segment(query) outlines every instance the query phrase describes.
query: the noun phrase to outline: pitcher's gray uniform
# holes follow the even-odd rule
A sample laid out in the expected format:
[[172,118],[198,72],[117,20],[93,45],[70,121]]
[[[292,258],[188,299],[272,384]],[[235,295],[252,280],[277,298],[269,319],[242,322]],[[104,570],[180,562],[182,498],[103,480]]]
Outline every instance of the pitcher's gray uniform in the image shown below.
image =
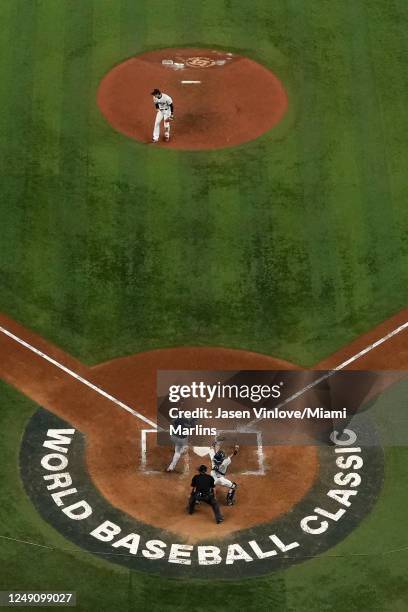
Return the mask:
[[164,139],[169,142],[170,136],[170,121],[173,117],[174,107],[172,98],[167,94],[155,88],[151,94],[153,97],[153,102],[157,110],[154,126],[152,142],[158,142],[160,135],[160,125],[163,119],[164,121]]

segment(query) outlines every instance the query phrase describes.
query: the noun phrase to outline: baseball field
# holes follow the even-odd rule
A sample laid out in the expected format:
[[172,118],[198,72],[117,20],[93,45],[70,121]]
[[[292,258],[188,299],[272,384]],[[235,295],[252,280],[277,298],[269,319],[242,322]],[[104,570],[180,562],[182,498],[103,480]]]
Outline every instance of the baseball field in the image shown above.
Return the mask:
[[[267,610],[282,612],[403,612],[408,610],[408,457],[405,408],[408,362],[408,113],[408,3],[402,0],[135,0],[0,0],[0,441],[0,592],[76,592],[76,609],[85,612]],[[218,526],[203,503],[192,518],[186,514],[186,501],[199,458],[190,448],[174,473],[164,472],[174,451],[155,442],[157,371],[307,371],[315,369],[390,372],[377,401],[369,433],[376,445],[358,443],[368,433],[361,424],[348,448],[311,445],[241,448],[228,473],[239,483],[236,505],[223,508],[225,521]],[[172,97],[174,108],[169,141],[150,142],[157,112],[150,93],[156,87]],[[350,490],[340,489],[336,458],[354,456]],[[316,514],[326,519],[319,530],[300,530],[304,517]]]

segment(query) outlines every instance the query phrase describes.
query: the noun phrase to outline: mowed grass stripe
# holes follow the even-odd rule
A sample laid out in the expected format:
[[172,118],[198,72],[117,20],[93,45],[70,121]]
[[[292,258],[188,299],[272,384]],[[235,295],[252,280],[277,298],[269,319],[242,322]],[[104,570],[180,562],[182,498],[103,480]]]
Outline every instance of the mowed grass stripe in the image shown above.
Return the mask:
[[105,181],[117,179],[118,154],[120,139],[112,127],[101,114],[97,104],[97,94],[100,83],[104,77],[122,58],[120,47],[121,31],[121,3],[114,3],[104,0],[94,3],[90,89],[89,110],[89,142],[91,161],[90,173],[95,181],[100,181],[103,191]]
[[10,34],[10,45],[11,55],[5,54],[5,60],[9,63],[10,69],[7,83],[8,89],[2,110],[5,116],[7,123],[3,133],[3,171],[2,198],[7,207],[4,211],[5,226],[1,241],[2,257],[3,308],[14,313],[16,317],[23,314],[25,304],[17,299],[32,291],[34,284],[32,262],[27,256],[30,244],[32,213],[31,166],[33,162],[32,147],[34,143],[31,110],[33,79],[32,55],[36,24],[35,4],[16,0],[12,5],[12,10],[7,24]]
[[[320,334],[319,329],[330,329],[333,323],[333,308],[336,299],[335,258],[332,246],[334,238],[331,215],[327,200],[327,194],[332,187],[328,178],[327,157],[331,134],[327,132],[326,120],[327,102],[330,91],[324,78],[324,59],[322,50],[328,43],[329,28],[325,30],[327,23],[336,29],[337,23],[329,6],[312,7],[292,1],[287,4],[288,16],[288,32],[290,40],[295,41],[291,57],[295,73],[298,99],[297,103],[298,111],[296,119],[294,136],[297,143],[297,160],[295,170],[296,181],[300,179],[302,195],[296,204],[295,214],[300,215],[303,228],[300,232],[300,237],[296,276],[293,280],[291,267],[287,268],[288,276],[287,280],[282,279],[282,287],[285,293],[290,289],[289,299],[283,294],[282,299],[292,316],[292,320],[285,320],[285,335],[291,329],[289,334],[293,343],[291,357],[297,354],[301,364],[308,364],[312,359]],[[292,247],[289,240],[284,258],[290,257]],[[285,246],[284,229],[279,227],[278,234]],[[286,230],[289,235],[294,222],[290,219]],[[296,334],[301,344],[296,347]]]
[[[311,364],[324,351],[334,350],[355,332],[351,326],[361,319],[361,308],[366,308],[366,298],[371,286],[365,262],[361,263],[361,245],[357,242],[360,237],[359,228],[363,235],[365,221],[354,163],[346,140],[347,126],[347,111],[344,126],[339,126],[338,108],[347,109],[348,102],[345,97],[350,89],[347,71],[348,57],[344,67],[343,52],[348,43],[344,36],[342,12],[332,5],[318,9],[305,8],[305,13],[300,17],[297,3],[291,9],[293,29],[291,39],[299,41],[301,53],[293,59],[302,78],[299,82],[300,118],[296,132],[299,143],[299,169],[304,191],[303,242],[312,274],[309,290],[310,294],[297,332],[303,340],[304,347],[300,349],[302,364]],[[334,32],[343,32],[337,48]],[[320,330],[331,330],[329,339]],[[354,275],[362,279],[357,283],[353,282]]]
[[33,102],[32,111],[35,128],[36,164],[38,173],[45,175],[55,175],[59,173],[59,147],[61,112],[61,106],[63,87],[63,80],[62,69],[64,52],[62,42],[65,34],[64,9],[63,3],[46,0],[36,0],[36,13],[37,25],[32,56],[34,74],[33,85]]
[[[213,226],[209,248],[212,293],[214,297],[213,327],[208,331],[217,338],[218,343],[237,348],[254,348],[256,340],[260,299],[258,286],[253,284],[255,263],[250,248],[255,241],[252,211],[254,202],[260,198],[260,193],[264,187],[264,172],[265,159],[260,150],[260,142],[214,152],[208,159],[202,159],[196,170],[196,175],[207,181],[210,218]],[[248,46],[248,24],[245,18],[247,11],[242,5],[229,7],[219,5],[220,12],[216,15],[217,31],[217,42],[226,50],[234,51]],[[258,33],[258,18],[253,14],[250,30]],[[238,102],[234,97],[234,92],[225,91],[225,95],[231,95],[231,106]],[[254,166],[253,147],[257,150],[256,157],[258,161]],[[250,198],[248,192],[248,185],[252,185]],[[211,14],[207,10],[207,19],[211,20]]]
[[[312,128],[320,131],[320,146],[307,152],[307,140],[305,143],[305,167],[315,164],[322,172],[308,183],[310,201],[305,202],[305,209],[310,211],[310,221],[306,227],[305,241],[312,253],[311,268],[315,270],[315,283],[312,288],[316,314],[314,326],[330,330],[329,338],[324,338],[325,334],[319,334],[320,340],[312,335],[310,345],[311,351],[305,363],[313,363],[322,350],[332,351],[355,335],[354,323],[361,318],[361,309],[366,306],[366,297],[371,291],[371,282],[362,253],[364,249],[366,237],[365,214],[361,204],[358,172],[353,152],[354,148],[355,128],[351,112],[350,61],[348,53],[349,40],[345,37],[343,23],[344,15],[341,5],[329,5],[329,15],[322,14],[322,22],[316,21],[313,28],[319,28],[321,43],[316,52],[313,62],[316,73],[308,85],[318,90],[311,112],[315,114]],[[313,189],[317,194],[318,208],[314,208]],[[321,243],[324,247],[320,254]],[[356,284],[354,278],[360,278]],[[322,261],[319,266],[319,256]]]
[[[2,177],[2,197],[0,201],[0,207],[4,221],[2,225],[2,237],[0,243],[1,278],[2,294],[2,309],[9,305],[5,292],[11,291],[12,296],[13,265],[17,256],[16,247],[19,243],[21,218],[22,214],[21,209],[15,204],[14,191],[17,179],[13,176],[14,172],[13,156],[10,150],[9,137],[12,133],[12,115],[14,111],[12,98],[15,75],[15,67],[14,63],[16,59],[15,47],[16,43],[15,33],[16,21],[15,13],[16,9],[11,1],[0,2],[0,18],[3,26],[0,30],[0,102],[2,110],[0,114],[0,165]],[[9,215],[9,210],[13,210],[13,215]],[[17,174],[20,175],[20,170],[17,166]],[[11,296],[7,293],[8,299]]]
[[66,25],[64,43],[64,60],[63,67],[64,91],[62,112],[61,157],[61,171],[75,182],[71,186],[74,191],[69,197],[83,194],[84,180],[87,174],[88,132],[89,107],[91,95],[91,75],[93,36],[93,1],[83,4],[80,11],[67,3],[64,18]]
[[[84,152],[76,150],[72,139],[81,132],[82,109],[89,99],[77,83],[81,81],[81,70],[71,72],[71,89],[65,89],[66,65],[71,50],[65,46],[70,35],[69,30],[72,24],[77,40],[81,40],[82,16],[71,5],[59,3],[39,3],[15,3],[15,46],[14,67],[16,76],[10,100],[11,117],[9,141],[8,145],[13,167],[22,176],[10,177],[10,202],[14,208],[9,220],[14,222],[19,233],[11,246],[7,247],[7,255],[12,260],[10,276],[11,295],[3,307],[6,311],[66,347],[74,349],[72,334],[83,326],[80,315],[83,294],[75,295],[78,279],[73,261],[78,261],[76,238],[81,200],[76,185],[86,171]],[[54,42],[54,58],[49,58],[47,49],[36,48],[34,44],[42,35],[43,28],[52,27],[54,19],[65,26],[54,26],[51,38]],[[32,98],[34,91],[36,96],[41,96],[47,109],[46,121],[60,128],[60,135],[40,119],[36,99]],[[41,62],[44,57],[56,77],[55,82],[46,84],[42,79]],[[57,141],[53,152],[48,148],[50,137]],[[60,77],[60,57],[64,53],[62,76]],[[37,82],[34,70],[40,66],[40,76]],[[43,154],[46,161],[44,165],[38,163]],[[86,64],[86,47],[81,50]],[[61,34],[59,39],[52,38],[57,33]],[[59,86],[65,90],[62,98]],[[82,221],[81,229],[88,224]],[[75,301],[81,304],[76,310]],[[51,167],[48,162],[51,153]]]
[[[225,210],[223,204],[231,205],[233,211],[227,210],[227,215],[239,210],[230,234],[225,233],[218,245],[235,263],[234,282],[225,288],[222,313],[223,318],[217,331],[221,334],[224,328],[224,341],[229,340],[232,346],[273,354],[277,354],[281,332],[283,303],[279,296],[281,289],[280,276],[284,273],[279,258],[282,242],[276,241],[276,231],[282,215],[280,189],[285,178],[282,166],[282,155],[287,155],[286,141],[278,142],[281,124],[260,138],[241,147],[220,152],[214,160],[215,183],[221,188],[217,207],[219,211]],[[258,2],[250,6],[244,3],[225,6],[225,14],[222,20],[221,41],[227,37],[226,46],[262,63],[281,78],[287,87],[290,82],[290,75],[285,64],[285,60],[274,44],[277,33],[282,34],[282,6],[275,6],[273,11],[266,9],[262,3]],[[222,219],[219,215],[217,226],[223,231]],[[231,194],[230,200],[224,196],[227,192]]]
[[41,2],[36,3],[34,40],[31,59],[33,70],[32,97],[31,103],[32,117],[32,141],[30,145],[31,161],[25,177],[29,182],[29,205],[26,215],[30,225],[25,252],[26,256],[28,284],[32,284],[34,297],[29,306],[29,324],[46,332],[51,327],[58,327],[59,321],[53,298],[59,283],[60,228],[58,215],[61,108],[63,81],[62,77],[64,26],[64,6],[60,3]]
[[[406,109],[406,101],[408,97],[408,78],[406,67],[408,56],[408,44],[406,33],[408,26],[408,5],[397,0],[388,3],[386,11],[378,6],[370,7],[371,19],[367,19],[368,38],[372,67],[377,86],[377,99],[381,114],[381,125],[386,156],[390,190],[392,196],[393,234],[395,249],[399,254],[394,271],[401,287],[405,287],[408,279],[408,209],[406,205],[408,197],[408,184],[406,179],[407,167],[407,144],[408,117]],[[400,292],[400,304],[404,306],[407,302],[407,292]]]
[[389,299],[390,292],[394,292],[399,283],[395,275],[399,254],[394,241],[390,238],[394,233],[392,193],[390,189],[390,181],[387,164],[381,112],[377,98],[375,77],[369,53],[369,43],[367,33],[367,15],[362,6],[352,2],[348,4],[348,17],[346,21],[351,36],[350,61],[354,70],[351,85],[353,93],[353,114],[355,129],[355,141],[354,145],[361,183],[362,201],[366,217],[366,224],[369,229],[366,252],[367,262],[367,273],[371,274],[373,283],[373,292],[372,297],[376,302],[376,317],[381,319]]
[[[219,189],[218,178],[224,174],[223,162],[226,154],[220,151],[186,152],[179,157],[179,172],[183,178],[182,199],[180,203],[180,249],[182,260],[179,271],[180,290],[185,297],[184,316],[186,322],[185,343],[189,343],[189,335],[196,344],[231,346],[232,320],[225,321],[225,299],[227,295],[230,313],[233,317],[235,296],[233,287],[236,271],[236,266],[234,246],[228,241],[234,217],[233,209],[237,206],[232,204],[236,194],[236,188]],[[201,3],[198,11],[198,5],[191,4],[188,8],[179,6],[177,16],[181,26],[180,37],[182,44],[206,48],[217,44],[228,51],[229,42],[226,32],[225,7],[223,3]],[[187,91],[189,87],[200,87],[204,99],[210,93],[206,90],[204,77],[202,84],[185,86]],[[228,242],[231,256],[225,257],[225,246]],[[191,32],[194,32],[196,42],[192,42]],[[205,77],[205,68],[201,76]],[[201,73],[196,73],[199,80]]]
[[62,71],[63,83],[63,93],[61,108],[59,198],[56,202],[56,238],[59,248],[57,263],[58,279],[55,286],[53,300],[60,319],[60,326],[55,332],[62,345],[68,350],[82,351],[88,335],[87,318],[92,315],[89,297],[89,278],[92,274],[92,267],[88,265],[89,257],[88,233],[93,221],[93,212],[88,202],[89,146],[89,136],[88,131],[91,78],[93,11],[93,4],[91,0],[80,5],[64,4],[65,12],[63,16],[65,27],[65,34],[63,42],[64,55]]
[[4,26],[0,28],[0,100],[2,111],[0,114],[0,160],[2,173],[5,171],[5,164],[7,160],[7,145],[6,141],[9,115],[8,116],[10,88],[14,77],[13,55],[13,44],[15,43],[14,32],[12,27],[13,21],[13,5],[11,0],[8,0],[0,3],[0,23]]
[[24,164],[28,161],[30,154],[30,145],[32,141],[32,127],[31,106],[33,87],[33,70],[32,61],[36,23],[35,3],[26,3],[22,0],[15,0],[9,19],[10,44],[12,53],[8,60],[10,67],[8,84],[9,88],[4,111],[8,112],[7,150],[8,154],[8,171],[25,174]]
[[[259,1],[245,18],[239,38],[244,48],[248,46],[250,55],[258,59],[281,78],[289,96],[289,111],[281,124],[253,143],[246,145],[244,161],[236,179],[239,183],[241,199],[247,209],[247,230],[243,232],[246,270],[245,278],[246,294],[245,340],[248,348],[292,359],[304,335],[298,327],[304,323],[304,309],[308,308],[310,278],[304,249],[303,216],[308,213],[303,204],[303,187],[298,168],[303,158],[299,153],[294,132],[298,128],[299,104],[298,40],[292,38],[292,17],[285,6],[277,4],[272,11]],[[287,132],[286,122],[295,120],[295,127]],[[256,48],[251,48],[251,37],[254,31],[257,42]]]
[[[27,152],[19,153],[27,158],[25,166],[20,169],[23,177],[16,177],[12,195],[18,202],[9,218],[16,221],[19,210],[24,220],[23,232],[8,252],[13,258],[12,273],[13,301],[9,300],[4,309],[18,319],[59,343],[68,350],[81,345],[71,338],[76,329],[82,329],[82,322],[75,308],[76,297],[74,288],[76,284],[74,258],[78,257],[76,241],[79,197],[72,187],[76,182],[75,164],[69,165],[66,150],[60,155],[62,149],[69,144],[70,136],[66,118],[75,114],[75,127],[77,118],[81,120],[81,104],[73,94],[68,104],[64,81],[66,56],[61,67],[61,57],[67,50],[65,36],[74,13],[70,4],[44,2],[40,3],[23,3],[18,13],[16,30],[20,33],[16,40],[17,49],[23,59],[16,55],[16,64],[21,63],[21,70],[16,69],[19,76],[15,81],[19,103],[12,102],[17,119],[23,116],[18,107],[25,100],[27,111],[19,127],[14,126],[13,135],[16,140],[22,133]],[[50,73],[47,84],[42,62],[44,60]],[[70,149],[71,158],[79,159],[79,153]],[[33,41],[44,40],[37,47]],[[81,89],[72,83],[76,93]],[[54,46],[47,49],[46,42]],[[74,74],[72,80],[81,78]],[[19,167],[18,161],[14,160],[15,166]]]
[[[247,348],[247,326],[254,327],[254,313],[247,310],[247,280],[245,276],[245,242],[251,239],[251,228],[248,224],[248,207],[252,201],[241,199],[240,190],[245,182],[243,175],[243,165],[247,156],[243,146],[238,154],[236,148],[229,148],[200,155],[193,175],[197,185],[198,194],[194,197],[194,201],[200,201],[200,193],[205,193],[207,209],[199,213],[201,217],[206,214],[206,225],[202,224],[202,232],[200,246],[201,282],[206,281],[206,291],[203,299],[201,316],[204,335],[203,340],[208,343],[214,342],[228,347]],[[238,18],[238,12],[244,10],[242,6],[228,7],[223,3],[218,3],[216,8],[204,4],[202,8],[202,30],[205,37],[211,31],[215,43],[226,51],[233,51],[237,42],[231,35],[233,30],[242,47],[243,41],[240,36],[246,37],[242,23]],[[237,104],[234,91],[225,90],[225,95],[231,97],[231,106]],[[211,47],[212,41],[207,37],[207,44]],[[219,87],[222,87],[222,72]]]
[[[363,23],[359,24],[352,14],[339,5],[332,10],[341,10],[339,52],[344,75],[338,94],[332,96],[333,111],[330,116],[338,120],[338,145],[335,150],[336,155],[329,158],[333,177],[339,177],[329,195],[333,202],[332,208],[336,218],[336,247],[341,263],[338,268],[344,278],[344,311],[342,324],[348,340],[367,328],[366,317],[370,318],[373,324],[392,312],[381,314],[381,306],[377,309],[375,280],[376,276],[375,252],[379,245],[374,246],[372,241],[382,241],[380,236],[384,230],[391,239],[394,232],[392,218],[390,194],[387,186],[384,201],[380,204],[385,213],[384,228],[376,213],[377,205],[371,199],[381,196],[385,189],[376,186],[380,180],[385,184],[389,181],[381,112],[378,96],[379,91],[365,33],[368,21],[375,21],[362,12],[360,16]],[[380,173],[373,168],[365,171],[366,177],[362,177],[362,163],[368,168],[369,160],[375,158],[381,167]],[[331,48],[335,49],[337,36],[333,36]],[[373,182],[368,195],[366,182]],[[354,49],[354,38],[358,38],[358,49]],[[360,48],[366,40],[364,50]],[[395,304],[394,311],[399,307]]]
[[[284,137],[277,137],[274,129],[255,142],[247,144],[244,161],[235,179],[240,188],[241,203],[246,213],[242,235],[242,243],[244,250],[244,273],[241,286],[246,289],[245,302],[245,346],[250,349],[290,358],[293,345],[299,343],[297,315],[305,299],[303,288],[308,282],[308,271],[304,261],[302,236],[303,190],[297,170],[299,162],[297,143],[292,130]],[[255,12],[247,18],[254,20],[241,25],[243,31],[239,37],[244,47],[250,47],[254,30],[257,42],[256,50],[251,49],[264,64],[281,79],[289,95],[289,112],[294,112],[298,103],[296,59],[293,55],[296,48],[289,47],[291,19],[283,6],[277,6],[272,14],[258,1]],[[283,43],[287,58],[283,58],[275,46],[276,42]],[[294,291],[299,298],[294,309],[293,295]]]
[[94,363],[99,358],[94,353],[94,343],[93,338],[98,337],[98,344],[101,350],[106,350],[106,343],[116,336],[122,322],[118,312],[121,298],[120,275],[118,232],[125,232],[120,208],[117,204],[116,197],[118,174],[118,145],[112,136],[116,136],[111,128],[102,117],[96,103],[97,91],[101,80],[105,74],[118,60],[118,48],[120,37],[121,19],[119,3],[94,2],[92,14],[92,27],[89,72],[89,87],[87,99],[88,106],[86,110],[88,122],[87,128],[88,148],[87,177],[87,191],[86,196],[89,218],[86,241],[82,246],[83,250],[82,274],[87,277],[88,306],[86,320],[85,354],[88,362]]

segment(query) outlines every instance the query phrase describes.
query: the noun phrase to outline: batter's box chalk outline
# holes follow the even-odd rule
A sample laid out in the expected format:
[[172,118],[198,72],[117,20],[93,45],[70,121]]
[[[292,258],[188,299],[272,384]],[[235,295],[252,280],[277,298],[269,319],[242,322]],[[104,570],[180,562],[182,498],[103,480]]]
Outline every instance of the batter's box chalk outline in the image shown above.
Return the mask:
[[[157,434],[157,429],[141,429],[140,452],[141,452],[140,459],[140,470],[147,474],[158,473],[162,473],[164,470],[152,469],[147,468],[147,456],[148,452],[147,445],[147,434],[152,433]],[[189,453],[187,452],[182,455],[180,461],[182,461],[184,466],[183,473],[188,473],[190,468]],[[174,451],[174,447],[170,447],[173,453]]]

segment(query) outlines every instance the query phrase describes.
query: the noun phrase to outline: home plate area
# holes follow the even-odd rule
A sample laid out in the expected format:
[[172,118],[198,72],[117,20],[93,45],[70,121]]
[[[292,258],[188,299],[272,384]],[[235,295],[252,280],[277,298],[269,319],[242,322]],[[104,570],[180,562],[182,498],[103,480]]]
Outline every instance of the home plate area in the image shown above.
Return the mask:
[[[173,451],[169,446],[161,446],[157,444],[157,429],[141,429],[140,434],[140,470],[146,473],[162,473],[170,462]],[[261,432],[244,434],[250,443],[253,439],[255,444],[248,446],[241,446],[238,454],[233,458],[233,462],[229,469],[228,473],[256,476],[263,476],[265,472],[265,460]],[[176,471],[182,474],[195,473],[200,464],[206,464],[210,470],[211,462],[209,454],[210,446],[190,446],[180,459]],[[232,429],[218,432],[224,439],[222,446],[227,455],[233,447],[237,432]],[[242,441],[243,434],[239,434]]]

